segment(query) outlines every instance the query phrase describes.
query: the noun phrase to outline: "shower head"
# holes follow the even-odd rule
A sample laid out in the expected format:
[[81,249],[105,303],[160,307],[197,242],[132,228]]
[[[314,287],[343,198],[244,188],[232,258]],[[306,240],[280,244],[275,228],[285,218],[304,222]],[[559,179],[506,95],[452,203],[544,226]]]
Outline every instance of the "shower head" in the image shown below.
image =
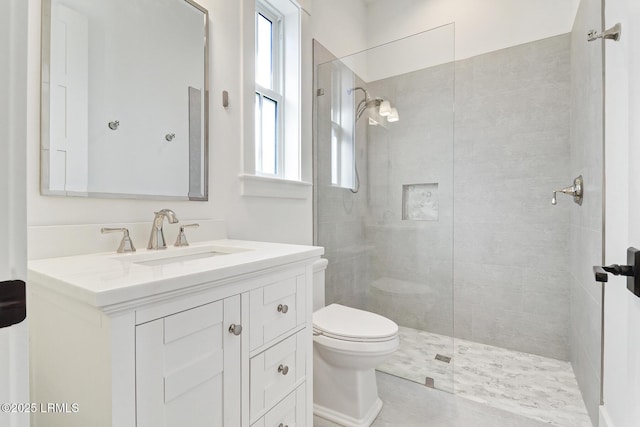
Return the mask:
[[[392,107],[390,101],[384,99],[379,97],[372,98],[367,90],[362,87],[354,87],[347,90],[347,94],[351,95],[354,91],[361,90],[364,94],[364,98],[358,104],[356,110],[356,117],[355,121],[357,122],[364,113],[370,108],[376,108],[378,114],[383,120],[386,119],[386,122],[395,122],[399,120],[398,112],[396,108]],[[376,125],[378,122],[374,120]]]

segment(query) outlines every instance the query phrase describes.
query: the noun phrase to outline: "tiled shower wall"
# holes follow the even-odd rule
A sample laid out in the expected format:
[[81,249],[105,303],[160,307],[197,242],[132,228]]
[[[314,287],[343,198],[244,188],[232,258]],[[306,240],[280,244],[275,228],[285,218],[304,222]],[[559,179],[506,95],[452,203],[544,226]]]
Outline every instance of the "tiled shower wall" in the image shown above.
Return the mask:
[[552,190],[569,185],[579,172],[570,169],[570,37],[566,34],[494,52],[458,62],[456,72],[455,209],[455,335],[464,339],[569,361],[569,223],[570,211],[575,205],[570,197],[559,195],[557,206],[551,204]]
[[571,362],[588,411],[594,425],[598,423],[598,409],[600,401],[601,325],[601,286],[594,281],[591,266],[602,264],[602,235],[603,119],[602,114],[603,70],[601,42],[587,43],[584,36],[590,28],[599,28],[602,20],[602,0],[581,0],[571,37],[572,112],[571,129],[571,171],[576,174],[581,173],[585,181],[585,196],[582,206],[572,205],[571,210],[570,241],[570,278],[571,326],[570,330]]
[[[455,301],[455,337],[564,360],[569,360],[568,334],[569,310],[568,240],[570,198],[561,198],[557,206],[550,205],[552,189],[570,184],[569,153],[570,85],[570,35],[563,35],[471,58],[455,63],[455,139],[452,110],[453,65],[443,65],[367,84],[373,94],[390,99],[399,109],[401,120],[387,129],[369,126],[369,208],[365,232],[373,250],[372,275],[368,303],[369,308],[413,328],[452,336]],[[437,221],[402,221],[402,185],[417,183],[439,183],[439,217]],[[383,285],[400,291],[380,292]]]
[[[366,84],[370,94],[388,99],[399,109],[400,121],[385,128],[358,124],[357,156],[362,188],[358,194],[327,186],[329,172],[327,130],[318,119],[317,171],[318,175],[318,243],[328,249],[327,302],[339,302],[377,312],[410,327],[460,338],[569,361],[569,220],[573,202],[569,197],[559,196],[558,206],[551,206],[552,190],[570,184],[576,172],[570,169],[570,35],[563,35]],[[414,184],[438,184],[438,220],[416,221],[403,220],[403,186]],[[318,118],[325,100],[317,96]],[[455,95],[455,122],[452,108]]]
[[[368,287],[368,308],[392,319],[401,325],[449,336],[453,336],[453,234],[454,88],[454,62],[368,83],[368,88],[372,95],[388,99],[399,111],[400,121],[388,124],[386,128],[379,126],[368,126],[368,152],[369,174],[368,214],[365,226],[367,239],[372,249],[372,281]],[[422,188],[431,193],[430,200],[437,199],[437,207],[430,206],[432,220],[403,220],[403,208],[409,217],[420,217],[409,211],[416,208],[414,204],[403,205],[403,194],[407,189],[407,196]]]

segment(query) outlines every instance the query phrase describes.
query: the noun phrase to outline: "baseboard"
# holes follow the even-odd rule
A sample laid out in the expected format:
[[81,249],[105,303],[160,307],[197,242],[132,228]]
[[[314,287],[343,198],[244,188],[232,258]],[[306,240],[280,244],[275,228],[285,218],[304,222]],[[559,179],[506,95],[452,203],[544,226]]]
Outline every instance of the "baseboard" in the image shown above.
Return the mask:
[[611,419],[605,406],[603,406],[605,405],[599,406],[599,426],[597,427],[615,427]]
[[361,419],[355,419],[346,415],[314,403],[313,410],[314,415],[346,427],[369,427],[377,417],[383,405],[382,401],[378,398],[374,405],[370,409],[368,413]]

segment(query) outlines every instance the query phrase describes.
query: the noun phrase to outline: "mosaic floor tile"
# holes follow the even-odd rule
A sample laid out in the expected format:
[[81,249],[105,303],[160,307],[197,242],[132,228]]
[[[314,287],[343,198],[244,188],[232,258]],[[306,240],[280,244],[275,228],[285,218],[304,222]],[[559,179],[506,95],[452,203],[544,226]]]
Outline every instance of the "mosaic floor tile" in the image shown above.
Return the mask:
[[[378,370],[422,384],[427,381],[427,377],[432,378],[434,388],[454,393],[458,396],[560,427],[592,427],[586,411],[571,365],[567,362],[449,337],[400,326],[400,349]],[[449,363],[436,359],[438,355],[452,358]]]

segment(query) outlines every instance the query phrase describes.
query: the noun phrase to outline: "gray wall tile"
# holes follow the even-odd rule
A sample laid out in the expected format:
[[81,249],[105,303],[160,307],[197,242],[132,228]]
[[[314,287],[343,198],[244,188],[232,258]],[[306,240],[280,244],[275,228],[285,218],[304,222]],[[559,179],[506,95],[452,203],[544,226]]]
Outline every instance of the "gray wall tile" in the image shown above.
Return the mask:
[[[400,112],[400,122],[385,128],[367,126],[365,117],[357,124],[357,158],[362,190],[357,194],[329,186],[329,128],[318,123],[318,244],[325,246],[330,263],[327,272],[327,302],[338,302],[380,313],[403,325],[572,362],[592,417],[599,401],[599,288],[592,283],[589,266],[599,263],[601,251],[601,121],[600,100],[591,99],[601,93],[595,49],[587,49],[582,28],[587,16],[596,16],[595,0],[582,1],[575,32],[367,84],[370,94],[390,99]],[[402,221],[402,185],[438,182],[439,204],[438,221]],[[587,192],[582,208],[561,195],[556,206],[550,204],[552,189],[568,185],[580,173],[584,174]],[[374,282],[394,279],[408,284],[404,292],[376,289]],[[320,120],[328,121],[328,96],[317,105]]]
[[589,414],[595,426],[598,422],[598,409],[600,401],[601,288],[593,279],[591,267],[602,263],[602,178],[603,174],[602,139],[603,132],[602,101],[603,84],[602,77],[602,50],[584,39],[585,29],[598,26],[601,21],[601,0],[583,0],[579,7],[571,36],[571,97],[572,105],[570,150],[571,154],[571,171],[576,174],[581,173],[585,180],[585,197],[581,207],[571,204],[570,217],[570,298],[571,304],[570,325],[571,362]]

